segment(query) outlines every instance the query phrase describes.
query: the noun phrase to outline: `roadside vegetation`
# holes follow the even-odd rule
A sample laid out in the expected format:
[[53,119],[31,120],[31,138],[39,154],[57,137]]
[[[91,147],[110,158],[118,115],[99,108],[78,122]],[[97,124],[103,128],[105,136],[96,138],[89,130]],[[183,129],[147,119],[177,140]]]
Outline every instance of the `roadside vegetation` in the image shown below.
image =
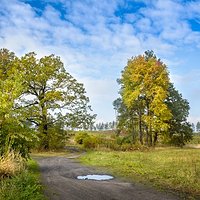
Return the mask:
[[23,159],[19,154],[9,153],[8,155],[0,158],[0,176],[1,174],[0,181],[0,200],[23,200],[27,199],[36,200],[43,200],[45,199],[40,181],[40,176],[37,163],[33,160],[29,160],[25,163]]

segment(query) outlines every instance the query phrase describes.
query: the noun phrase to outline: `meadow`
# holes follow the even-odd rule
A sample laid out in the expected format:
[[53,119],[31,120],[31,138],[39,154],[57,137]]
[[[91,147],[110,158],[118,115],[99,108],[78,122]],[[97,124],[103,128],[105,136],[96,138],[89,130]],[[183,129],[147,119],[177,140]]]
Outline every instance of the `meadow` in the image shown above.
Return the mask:
[[99,151],[94,151],[90,152],[82,157],[81,160],[84,164],[91,165],[97,167],[103,167],[107,169],[111,173],[117,176],[125,177],[134,182],[135,181],[146,183],[150,183],[162,189],[169,189],[179,193],[179,195],[200,196],[200,159],[199,155],[200,153],[200,149],[185,149],[167,148],[162,149],[158,149],[149,151],[142,152],[138,151],[130,152]]
[[[86,154],[80,158],[81,162],[87,165],[103,168],[115,176],[124,177],[130,181],[135,182],[135,181],[145,183],[143,184],[153,185],[162,190],[168,190],[176,193],[183,198],[200,199],[200,149],[189,148],[161,147],[157,147],[159,148],[154,148],[142,150],[126,151],[115,151],[107,149],[96,149],[96,151],[90,151]],[[193,141],[197,141],[197,137],[195,137]]]

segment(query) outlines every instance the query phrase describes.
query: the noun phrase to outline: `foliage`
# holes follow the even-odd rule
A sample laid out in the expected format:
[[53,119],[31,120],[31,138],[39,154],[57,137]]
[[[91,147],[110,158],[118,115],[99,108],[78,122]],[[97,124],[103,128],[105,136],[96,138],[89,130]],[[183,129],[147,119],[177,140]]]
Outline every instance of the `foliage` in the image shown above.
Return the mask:
[[22,83],[23,77],[23,72],[20,70],[21,66],[20,61],[13,52],[10,52],[6,49],[1,49],[0,52],[0,155],[6,154],[12,149],[21,153],[23,157],[28,157],[29,150],[34,140],[38,140],[34,133],[26,124],[26,117],[22,113],[22,109],[16,107],[16,103],[19,98],[22,94],[24,87]]
[[[132,58],[128,61],[127,65],[122,72],[122,78],[118,81],[121,85],[121,89],[120,93],[122,97],[122,102],[119,101],[118,106],[118,110],[121,109],[120,113],[124,113],[120,116],[121,120],[124,120],[129,122],[129,129],[131,129],[133,137],[135,137],[137,131],[139,130],[139,135],[141,144],[143,144],[143,135],[144,129],[146,136],[146,144],[151,145],[156,143],[158,135],[162,130],[167,130],[170,126],[165,122],[171,118],[171,113],[164,101],[167,97],[168,93],[169,78],[167,69],[165,64],[158,60],[152,51],[146,51],[144,55],[140,55],[136,57]],[[115,107],[117,102],[114,101]]]
[[77,144],[79,144],[83,145],[84,148],[88,149],[92,149],[96,148],[101,141],[101,138],[100,137],[96,135],[90,134],[87,132],[82,131],[78,132],[75,136],[75,140]]
[[200,150],[198,149],[187,149],[170,148],[166,149],[161,149],[141,152],[141,151],[128,152],[124,152],[100,151],[90,152],[81,157],[81,161],[88,165],[88,164],[93,166],[104,167],[111,173],[117,176],[126,177],[134,182],[137,180],[146,183],[150,182],[164,189],[168,188],[180,193],[183,199],[188,199],[184,194],[195,196],[200,197],[200,160],[199,156]]
[[76,128],[84,128],[89,127],[93,120],[95,116],[90,115],[88,111],[91,111],[90,106],[88,106],[89,99],[85,95],[85,90],[82,84],[77,82],[65,69],[59,57],[53,55],[42,57],[41,59],[37,59],[35,53],[29,53],[21,58],[21,62],[23,67],[24,73],[24,81],[25,89],[19,103],[23,106],[25,115],[26,115],[28,120],[32,123],[35,124],[39,131],[39,132],[43,134],[43,142],[42,146],[46,149],[50,148],[49,147],[49,126],[59,121],[65,122],[65,127]]
[[200,144],[200,134],[194,134],[192,140],[191,140],[188,142],[186,143],[193,144]]
[[189,104],[187,100],[182,98],[182,95],[174,88],[173,84],[170,84],[168,91],[169,91],[169,95],[167,99],[166,98],[166,103],[169,109],[171,110],[172,116],[168,123],[169,123],[170,127],[167,133],[168,135],[168,137],[169,143],[174,144],[180,146],[182,146],[187,142],[192,139],[193,131],[190,124],[187,122],[187,118],[189,114],[189,108],[190,110]]
[[105,149],[119,151],[126,151],[133,150],[144,149],[144,146],[141,145],[137,143],[133,144],[132,139],[132,138],[130,135],[126,136],[117,136],[116,134],[106,135],[99,133],[79,131],[79,132],[75,134],[75,141],[77,144],[81,144],[84,148],[89,149]]
[[48,137],[45,135],[41,133],[39,133],[40,140],[39,141],[36,148],[40,150],[44,150],[43,149],[42,143],[43,145],[45,142],[45,140],[47,140],[49,145],[49,149],[47,150],[56,150],[63,149],[66,144],[66,143],[68,139],[68,134],[66,130],[64,130],[64,122],[58,121],[59,122],[55,122],[55,124],[53,124],[49,125],[48,136]]
[[146,51],[144,55],[140,55],[130,59],[122,72],[122,77],[117,81],[121,86],[120,95],[122,96],[113,102],[114,108],[117,112],[117,128],[119,133],[124,132],[132,136],[132,141],[135,142],[139,141],[143,145],[145,139],[146,145],[150,146],[155,145],[157,141],[162,141],[177,145],[182,146],[192,138],[192,131],[191,126],[187,121],[187,117],[189,113],[189,104],[187,100],[182,98],[182,97],[170,82],[166,65],[154,55],[153,51]]
[[24,170],[22,173],[18,174],[11,179],[5,179],[0,181],[0,191],[1,197],[0,195],[0,200],[23,200],[27,199],[36,200],[44,200],[45,198],[43,194],[42,193],[42,187],[39,181],[39,176],[38,167],[35,161],[29,159],[28,164],[28,169]]
[[1,49],[0,52],[0,156],[12,150],[20,152],[23,157],[28,158],[30,149],[33,148],[36,143],[45,149],[61,147],[65,144],[66,138],[64,129],[83,128],[88,128],[93,122],[95,115],[91,115],[90,112],[89,100],[84,89],[83,84],[77,82],[65,69],[59,57],[52,55],[37,59],[35,53],[28,53],[20,58],[16,57],[14,53],[6,49]]
[[117,124],[117,133],[120,134],[120,130],[121,130],[127,134],[132,137],[132,143],[134,143],[138,140],[137,133],[139,131],[138,126],[138,117],[136,113],[133,109],[128,109],[126,105],[124,103],[121,98],[117,98],[113,103],[114,108],[118,114],[117,119],[118,123]]
[[196,129],[195,130],[195,126],[194,123],[191,123],[191,127],[193,131],[194,133]]
[[89,137],[88,133],[84,131],[78,131],[80,132],[76,133],[75,138],[75,142],[78,144],[83,144],[83,140],[88,137]]
[[96,136],[92,135],[88,135],[88,137],[85,137],[83,140],[83,147],[87,149],[92,149],[97,148],[97,147],[100,142],[100,138]]

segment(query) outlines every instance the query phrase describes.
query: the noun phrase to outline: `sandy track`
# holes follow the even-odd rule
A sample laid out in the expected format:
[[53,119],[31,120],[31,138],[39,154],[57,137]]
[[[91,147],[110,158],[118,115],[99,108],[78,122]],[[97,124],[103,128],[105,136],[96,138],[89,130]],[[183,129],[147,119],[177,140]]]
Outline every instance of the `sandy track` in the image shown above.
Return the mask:
[[117,178],[107,181],[80,180],[75,179],[77,176],[82,175],[92,174],[96,173],[103,174],[103,173],[92,168],[87,167],[82,165],[76,160],[63,157],[38,157],[34,159],[36,159],[39,164],[42,176],[42,182],[45,186],[45,193],[48,199],[53,200],[175,200],[179,198],[174,196],[170,194],[165,194],[164,192],[160,192],[150,187],[132,183],[124,182]]

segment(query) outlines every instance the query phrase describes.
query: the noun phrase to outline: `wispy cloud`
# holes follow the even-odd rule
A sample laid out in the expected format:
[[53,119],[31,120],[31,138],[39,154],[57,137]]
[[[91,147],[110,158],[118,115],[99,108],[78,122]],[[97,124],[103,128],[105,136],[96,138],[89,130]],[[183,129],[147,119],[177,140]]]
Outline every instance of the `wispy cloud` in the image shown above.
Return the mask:
[[[2,0],[0,6],[0,46],[5,47],[15,52],[20,55],[30,51],[35,51],[39,57],[53,53],[61,57],[68,71],[81,81],[83,81],[88,89],[88,93],[94,101],[94,106],[97,106],[97,112],[100,112],[97,105],[101,101],[110,113],[113,113],[112,108],[112,99],[116,97],[118,87],[114,80],[120,76],[120,72],[126,64],[128,58],[142,53],[148,49],[153,49],[167,64],[172,66],[173,70],[172,76],[184,76],[175,69],[181,69],[180,66],[184,65],[185,57],[181,57],[181,51],[186,49],[192,52],[196,49],[199,50],[200,46],[200,32],[192,29],[190,20],[195,20],[198,25],[200,18],[200,2],[194,1],[169,0],[153,0],[149,1],[129,0],[104,0],[100,1],[96,0],[43,0],[39,1],[33,0]],[[96,84],[98,87],[98,92],[96,92]],[[107,114],[112,118],[113,114]],[[99,89],[102,87],[106,89]]]

